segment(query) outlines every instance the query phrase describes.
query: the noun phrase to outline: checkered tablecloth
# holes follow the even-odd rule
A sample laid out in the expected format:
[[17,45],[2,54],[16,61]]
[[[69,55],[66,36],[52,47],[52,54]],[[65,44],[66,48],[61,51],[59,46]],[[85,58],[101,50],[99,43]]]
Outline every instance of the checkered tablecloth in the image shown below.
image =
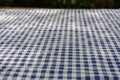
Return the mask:
[[62,9],[0,9],[0,80],[120,80],[120,9],[113,10],[113,9],[90,10],[84,9],[80,10],[72,9],[74,10],[68,9],[70,10]]

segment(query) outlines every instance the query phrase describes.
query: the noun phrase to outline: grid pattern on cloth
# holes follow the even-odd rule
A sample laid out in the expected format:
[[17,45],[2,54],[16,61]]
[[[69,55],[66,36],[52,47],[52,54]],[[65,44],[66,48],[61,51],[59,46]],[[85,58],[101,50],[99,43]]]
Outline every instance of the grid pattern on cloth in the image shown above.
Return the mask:
[[0,80],[120,80],[120,9],[112,10],[114,9],[88,10],[81,10],[77,9],[73,10],[59,9],[0,9]]

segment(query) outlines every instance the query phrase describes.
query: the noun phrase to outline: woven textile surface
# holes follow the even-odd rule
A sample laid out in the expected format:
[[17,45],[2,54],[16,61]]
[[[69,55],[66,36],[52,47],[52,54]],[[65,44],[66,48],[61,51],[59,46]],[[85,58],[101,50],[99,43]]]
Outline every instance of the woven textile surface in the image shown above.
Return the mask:
[[28,9],[0,9],[0,80],[120,80],[120,9],[102,9],[98,10],[94,9],[92,10],[86,9]]

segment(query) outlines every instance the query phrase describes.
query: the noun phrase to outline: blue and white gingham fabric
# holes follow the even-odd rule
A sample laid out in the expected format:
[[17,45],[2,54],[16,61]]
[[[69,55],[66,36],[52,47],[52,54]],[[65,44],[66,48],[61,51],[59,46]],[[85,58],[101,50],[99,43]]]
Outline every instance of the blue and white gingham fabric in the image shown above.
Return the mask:
[[113,9],[90,10],[86,10],[82,9],[83,10],[79,10],[53,9],[0,9],[0,80],[120,80],[120,9],[113,10]]

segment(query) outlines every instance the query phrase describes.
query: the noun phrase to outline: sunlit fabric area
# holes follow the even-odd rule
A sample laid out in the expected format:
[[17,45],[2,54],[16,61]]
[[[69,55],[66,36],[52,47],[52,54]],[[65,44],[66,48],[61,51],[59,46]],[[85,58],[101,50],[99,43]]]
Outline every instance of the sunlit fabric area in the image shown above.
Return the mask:
[[0,9],[0,80],[120,80],[120,9]]

